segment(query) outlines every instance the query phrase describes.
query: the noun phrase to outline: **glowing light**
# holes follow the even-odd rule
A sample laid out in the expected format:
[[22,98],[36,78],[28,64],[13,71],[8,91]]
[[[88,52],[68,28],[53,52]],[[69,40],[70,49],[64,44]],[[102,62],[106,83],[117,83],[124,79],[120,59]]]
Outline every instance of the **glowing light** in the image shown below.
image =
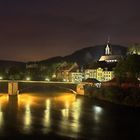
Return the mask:
[[[80,130],[80,121],[79,121],[81,113],[81,107],[82,103],[80,99],[77,99],[73,104],[72,108],[73,108],[73,114],[72,112],[73,122],[71,123],[73,127],[72,126],[72,131],[77,132],[81,131]],[[77,108],[76,111],[74,108]]]
[[35,99],[33,99],[35,98],[29,95],[23,94],[25,95],[20,94],[22,95],[18,95],[18,105],[22,107],[22,106],[26,105],[26,109],[29,108],[30,105],[33,104]]
[[53,73],[52,78],[56,78],[56,74],[54,74]]
[[0,105],[0,129],[3,124],[3,113],[1,109],[1,102]]
[[96,106],[95,105],[94,110],[96,113],[101,113],[102,112],[102,108],[98,106]]
[[64,118],[65,116],[65,119],[68,118],[69,114],[69,109],[62,109],[61,111]]
[[4,114],[2,110],[2,107],[6,105],[7,105],[9,96],[7,95],[3,95],[1,96],[0,97],[0,129],[2,129],[3,128],[4,120],[5,122],[4,118]]
[[63,118],[64,116],[66,120],[67,117],[68,119],[69,113],[69,107],[70,105],[68,101],[66,101],[65,104],[65,109],[60,110],[62,111]]
[[8,95],[2,95],[0,98],[0,104],[5,105],[3,104],[7,104],[9,97]]
[[48,98],[46,101],[46,105],[45,103],[46,107],[46,110],[45,108],[44,113],[43,124],[45,128],[43,130],[44,133],[48,133],[48,126],[49,128],[51,124],[50,117],[50,101]]
[[65,105],[66,109],[70,108],[69,107],[69,102],[67,101],[66,100]]
[[[69,103],[75,101],[75,97],[76,98],[74,94],[67,93],[63,93],[65,94],[54,98],[58,101],[68,101]],[[67,103],[66,102],[66,104],[67,104]]]
[[48,78],[44,78],[46,79],[44,80],[49,82],[51,80]]
[[46,109],[49,110],[50,108],[50,100],[48,98],[46,101]]
[[27,104],[25,108],[25,112],[24,121],[24,130],[28,132],[29,130],[30,132],[31,120],[31,115],[30,104]]
[[101,113],[102,115],[103,109],[102,108],[98,106],[94,106],[94,118],[96,122],[99,122],[101,118]]
[[50,110],[45,110],[44,113],[44,119],[43,124],[45,127],[49,127],[50,125]]
[[26,77],[26,80],[29,81],[32,79],[30,77]]
[[0,80],[4,79],[2,78],[4,77],[0,76]]
[[77,99],[75,103],[73,105],[74,108],[77,107],[77,110],[74,110],[73,115],[73,116],[75,120],[79,120],[81,111],[81,100],[79,99]]
[[64,79],[63,78],[63,82],[66,82],[68,80]]

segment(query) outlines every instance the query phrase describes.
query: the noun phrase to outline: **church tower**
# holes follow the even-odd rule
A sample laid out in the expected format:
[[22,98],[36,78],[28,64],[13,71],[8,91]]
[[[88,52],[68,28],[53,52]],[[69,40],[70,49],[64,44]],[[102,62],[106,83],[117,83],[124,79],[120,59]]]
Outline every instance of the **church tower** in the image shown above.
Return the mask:
[[112,49],[113,45],[112,48],[110,44],[110,40],[108,37],[108,40],[104,50],[104,55],[101,56],[99,60],[100,61],[104,61],[108,63],[114,63],[115,61],[115,64],[118,60],[119,58],[120,60],[121,55],[117,54],[113,55],[115,54],[112,54]]
[[111,55],[112,53],[110,46],[110,42],[109,44],[110,40],[110,38],[108,37],[107,45],[106,46],[105,51],[105,55]]

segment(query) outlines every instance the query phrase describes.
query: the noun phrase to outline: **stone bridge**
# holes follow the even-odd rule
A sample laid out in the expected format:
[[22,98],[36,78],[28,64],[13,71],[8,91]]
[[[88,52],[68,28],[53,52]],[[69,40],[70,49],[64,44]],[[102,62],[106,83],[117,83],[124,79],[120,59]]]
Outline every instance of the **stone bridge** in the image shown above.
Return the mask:
[[[77,85],[76,83],[68,82],[55,82],[51,81],[53,82],[49,81],[50,82],[46,81],[34,81],[20,80],[0,80],[0,84],[2,82],[7,82],[8,84],[8,94],[13,96],[14,95],[18,95],[18,94],[21,89],[19,89],[19,83],[30,83],[28,84],[32,83],[41,84],[42,83],[43,84],[47,83],[45,84],[51,84],[55,86],[56,84],[60,85],[65,89],[67,89],[73,92],[74,93],[76,93],[76,89]],[[71,84],[75,85],[75,88],[71,88],[70,86],[70,89],[68,85],[73,85]],[[67,85],[67,87],[64,86]]]

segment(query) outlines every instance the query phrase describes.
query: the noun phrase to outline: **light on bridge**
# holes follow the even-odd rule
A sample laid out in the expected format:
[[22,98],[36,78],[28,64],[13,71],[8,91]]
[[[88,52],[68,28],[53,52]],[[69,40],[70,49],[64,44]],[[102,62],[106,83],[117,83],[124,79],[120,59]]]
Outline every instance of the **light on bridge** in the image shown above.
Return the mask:
[[26,80],[29,81],[32,79],[30,77],[26,77]]
[[0,76],[0,80],[4,79],[2,78],[4,77]]
[[51,80],[48,78],[44,78],[46,79],[44,80],[49,82]]

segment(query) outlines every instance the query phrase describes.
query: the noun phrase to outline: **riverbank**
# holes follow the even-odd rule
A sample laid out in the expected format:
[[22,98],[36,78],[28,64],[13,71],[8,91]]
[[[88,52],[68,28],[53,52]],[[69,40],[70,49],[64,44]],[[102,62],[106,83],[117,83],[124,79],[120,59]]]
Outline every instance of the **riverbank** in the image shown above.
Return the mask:
[[115,86],[111,86],[109,87],[103,87],[98,89],[98,88],[91,90],[93,91],[88,94],[88,96],[91,98],[93,98],[102,100],[107,101],[118,104],[126,105],[131,106],[140,107],[140,88],[133,87],[125,89],[124,89],[120,87]]

